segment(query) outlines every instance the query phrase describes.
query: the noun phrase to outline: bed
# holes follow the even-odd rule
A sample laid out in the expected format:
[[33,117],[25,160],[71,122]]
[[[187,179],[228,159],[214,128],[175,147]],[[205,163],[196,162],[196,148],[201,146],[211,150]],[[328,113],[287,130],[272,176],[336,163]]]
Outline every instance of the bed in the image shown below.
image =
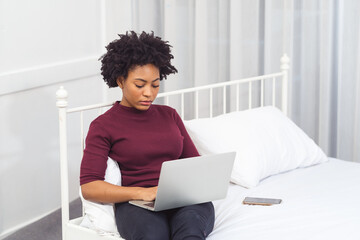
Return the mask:
[[[237,154],[227,197],[221,200],[214,201],[216,216],[215,227],[208,240],[253,239],[360,239],[360,164],[327,157],[317,145],[294,123],[287,116],[287,90],[289,59],[285,54],[281,59],[280,72],[192,88],[158,94],[158,102],[175,107],[182,118],[189,133],[201,154],[209,154],[236,150]],[[84,136],[86,132],[83,122],[83,112],[109,108],[113,103],[104,103],[67,109],[67,91],[61,86],[57,93],[57,104],[59,111],[62,220],[63,240],[73,240],[78,239],[99,240],[122,239],[117,232],[113,215],[113,206],[109,204],[100,204],[87,201],[82,198],[84,210],[84,216],[70,221],[69,212],[67,134],[67,114],[80,114],[81,149],[84,149]],[[259,197],[279,198],[283,200],[280,205],[266,206],[243,205],[242,201],[246,196]],[[105,180],[114,184],[121,185],[121,176],[118,166],[113,160],[109,159]]]

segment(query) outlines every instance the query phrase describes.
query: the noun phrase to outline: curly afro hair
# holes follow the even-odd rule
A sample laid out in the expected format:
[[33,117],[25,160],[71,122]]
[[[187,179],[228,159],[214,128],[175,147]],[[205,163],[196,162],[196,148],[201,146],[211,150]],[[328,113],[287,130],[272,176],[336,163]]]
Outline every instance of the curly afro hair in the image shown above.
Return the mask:
[[177,69],[171,64],[171,59],[175,58],[171,53],[171,47],[167,41],[163,41],[160,37],[156,37],[153,32],[149,33],[143,32],[138,36],[134,31],[130,31],[119,35],[120,38],[113,41],[106,47],[107,51],[99,60],[102,62],[101,73],[105,81],[109,87],[117,87],[118,85],[116,81],[119,77],[127,78],[129,70],[130,70],[137,66],[142,66],[148,64],[152,64],[159,68],[160,76],[160,81],[164,78],[166,79],[168,74],[176,73]]

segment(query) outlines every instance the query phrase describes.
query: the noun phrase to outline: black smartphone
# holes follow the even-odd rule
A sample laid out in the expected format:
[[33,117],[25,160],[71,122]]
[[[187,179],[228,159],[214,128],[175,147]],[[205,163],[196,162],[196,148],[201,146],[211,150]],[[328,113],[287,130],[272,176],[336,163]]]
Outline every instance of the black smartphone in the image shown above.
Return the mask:
[[282,201],[281,199],[265,198],[259,198],[249,197],[245,197],[244,201],[243,199],[243,204],[254,205],[263,205],[268,206],[276,204],[280,204]]

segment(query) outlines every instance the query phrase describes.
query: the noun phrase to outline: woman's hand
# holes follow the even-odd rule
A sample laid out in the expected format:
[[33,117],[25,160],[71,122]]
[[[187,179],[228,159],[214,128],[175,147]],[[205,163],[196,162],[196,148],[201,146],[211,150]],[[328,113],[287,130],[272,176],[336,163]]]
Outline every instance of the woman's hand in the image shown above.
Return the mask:
[[139,188],[136,198],[138,200],[151,201],[155,200],[157,191],[157,185],[156,187],[146,188]]

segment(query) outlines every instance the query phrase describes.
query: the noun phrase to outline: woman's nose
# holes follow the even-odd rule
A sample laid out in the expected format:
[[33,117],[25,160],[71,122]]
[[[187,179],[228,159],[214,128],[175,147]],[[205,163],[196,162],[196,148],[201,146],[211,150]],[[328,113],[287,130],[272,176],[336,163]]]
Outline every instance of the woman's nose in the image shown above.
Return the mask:
[[144,88],[143,95],[147,97],[150,97],[151,95],[151,88],[147,86],[145,87]]

